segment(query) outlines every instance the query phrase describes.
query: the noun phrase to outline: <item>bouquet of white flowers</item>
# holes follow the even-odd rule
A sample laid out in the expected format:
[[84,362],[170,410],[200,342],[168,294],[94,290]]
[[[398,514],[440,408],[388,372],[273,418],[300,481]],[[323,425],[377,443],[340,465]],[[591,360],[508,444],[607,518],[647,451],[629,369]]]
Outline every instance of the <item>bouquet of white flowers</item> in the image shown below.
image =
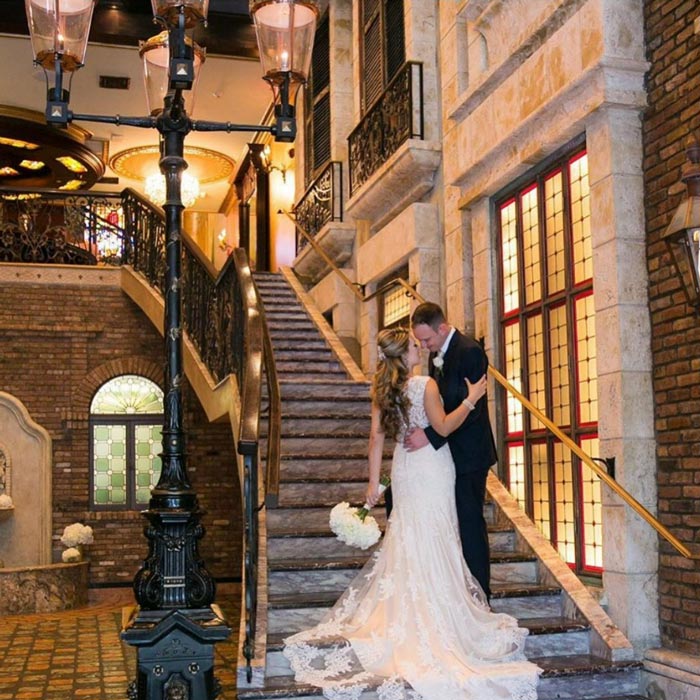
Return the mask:
[[73,548],[79,545],[87,545],[92,544],[94,540],[93,535],[93,531],[91,527],[77,522],[66,527],[64,530],[60,540],[63,545],[69,548]]
[[[329,523],[332,531],[340,541],[351,546],[358,547],[364,550],[374,545],[381,538],[381,533],[375,518],[369,515],[370,507],[366,502],[362,508],[352,507],[346,502],[341,502],[331,510]],[[390,481],[388,477],[381,477],[379,488],[379,495],[383,493],[389,485]]]

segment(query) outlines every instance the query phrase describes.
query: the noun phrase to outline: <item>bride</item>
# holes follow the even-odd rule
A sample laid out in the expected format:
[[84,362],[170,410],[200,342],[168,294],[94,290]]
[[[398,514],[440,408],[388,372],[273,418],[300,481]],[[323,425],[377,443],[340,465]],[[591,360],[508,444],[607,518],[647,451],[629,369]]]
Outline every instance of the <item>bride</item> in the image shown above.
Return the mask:
[[411,428],[431,426],[446,436],[463,422],[470,409],[486,392],[486,377],[473,385],[467,381],[468,401],[445,416],[436,382],[427,376],[409,376],[420,360],[418,346],[405,329],[389,329],[378,334],[379,361],[373,382],[367,501],[373,506],[378,499],[379,476],[385,434],[396,440],[391,473],[394,505],[382,544],[320,624],[286,639],[284,652],[299,682],[320,686],[325,697],[335,700],[358,700],[363,691],[376,687],[379,700],[535,700],[539,668],[525,659],[523,649],[527,630],[519,628],[514,617],[490,612],[484,593],[464,562],[459,537],[454,493],[455,467],[447,444],[436,451],[430,446],[408,453],[402,446],[404,433]]

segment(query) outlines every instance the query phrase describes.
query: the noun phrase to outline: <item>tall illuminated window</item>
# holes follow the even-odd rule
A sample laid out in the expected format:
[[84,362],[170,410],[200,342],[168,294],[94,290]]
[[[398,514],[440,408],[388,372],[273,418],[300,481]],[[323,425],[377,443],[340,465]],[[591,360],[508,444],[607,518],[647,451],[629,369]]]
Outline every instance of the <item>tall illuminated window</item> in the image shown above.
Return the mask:
[[[592,457],[598,456],[598,414],[595,328],[590,227],[590,206],[587,153],[582,148],[556,161],[536,175],[518,184],[496,201],[500,256],[502,366],[509,381]],[[507,479],[511,492],[568,563],[578,572],[601,572],[602,565],[601,493],[599,479],[514,399],[507,397],[503,413],[504,456],[507,468]]]
[[156,384],[144,377],[133,375],[122,375],[107,382],[96,392],[91,404],[90,413],[91,505],[95,509],[109,509],[132,510],[146,507],[149,501],[151,489],[157,483],[161,469],[161,436],[163,405],[163,392]]

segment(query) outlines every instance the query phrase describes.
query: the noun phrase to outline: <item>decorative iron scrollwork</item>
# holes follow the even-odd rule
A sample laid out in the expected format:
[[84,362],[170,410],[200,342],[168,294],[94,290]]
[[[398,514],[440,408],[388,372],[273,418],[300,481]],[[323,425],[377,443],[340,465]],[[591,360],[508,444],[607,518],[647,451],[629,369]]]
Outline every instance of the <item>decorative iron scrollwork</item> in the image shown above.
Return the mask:
[[[330,221],[342,221],[343,216],[342,203],[342,163],[333,160],[309,187],[294,208],[295,219],[304,230],[314,236]],[[308,243],[303,236],[297,235],[296,249],[298,254]]]
[[400,70],[380,97],[366,114],[348,138],[350,177],[350,192],[351,196],[392,156],[405,141],[411,138],[423,139],[423,93],[422,64],[409,61]]

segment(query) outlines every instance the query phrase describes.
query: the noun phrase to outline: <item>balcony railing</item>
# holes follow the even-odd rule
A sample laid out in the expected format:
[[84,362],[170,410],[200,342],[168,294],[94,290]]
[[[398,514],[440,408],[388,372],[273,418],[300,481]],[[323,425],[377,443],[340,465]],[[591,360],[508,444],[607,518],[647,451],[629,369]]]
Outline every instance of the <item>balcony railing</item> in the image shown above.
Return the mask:
[[125,232],[121,194],[74,192],[44,189],[30,192],[0,189],[0,260],[4,262],[71,264],[120,264],[130,251],[131,239]]
[[[330,221],[343,221],[342,170],[342,163],[335,161],[331,161],[318,177],[314,180],[294,207],[295,219],[305,230],[314,236]],[[299,254],[307,244],[307,239],[300,235],[297,228],[296,237],[296,253]]]
[[348,138],[349,146],[350,196],[354,194],[398,149],[406,140],[414,138],[424,139],[423,92],[423,77],[422,64],[409,61],[404,65],[372,107],[367,112]]

